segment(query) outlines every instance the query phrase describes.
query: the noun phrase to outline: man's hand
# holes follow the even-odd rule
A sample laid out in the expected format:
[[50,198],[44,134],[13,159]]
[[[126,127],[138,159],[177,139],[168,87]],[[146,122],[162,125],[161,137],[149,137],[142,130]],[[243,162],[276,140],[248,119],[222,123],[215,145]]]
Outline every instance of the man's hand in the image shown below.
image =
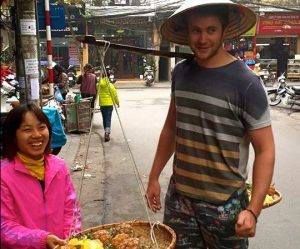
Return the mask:
[[238,218],[235,227],[236,234],[237,236],[246,238],[255,236],[256,226],[256,222],[255,218],[252,213],[246,210],[242,210],[238,216]]
[[58,238],[57,236],[50,234],[47,237],[47,248],[50,249],[59,248],[59,246],[63,246],[66,245],[66,241]]
[[151,210],[155,212],[160,210],[161,208],[160,195],[160,191],[161,191],[159,182],[157,181],[151,180],[153,181],[149,181],[148,186],[146,193],[146,196],[149,208],[151,208]]

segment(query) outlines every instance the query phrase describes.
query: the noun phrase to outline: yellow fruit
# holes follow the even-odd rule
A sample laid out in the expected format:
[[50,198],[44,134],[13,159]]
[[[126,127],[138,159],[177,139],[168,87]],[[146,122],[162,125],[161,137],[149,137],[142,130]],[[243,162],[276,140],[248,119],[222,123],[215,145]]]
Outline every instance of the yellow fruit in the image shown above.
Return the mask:
[[264,202],[264,205],[269,205],[273,203],[273,197],[269,195],[266,195]]
[[71,238],[73,239],[69,240],[68,245],[72,245],[77,246],[78,245],[82,245],[83,240],[82,242],[82,240],[78,240],[77,238]]
[[85,241],[84,239],[83,245],[83,249],[103,249],[103,245],[100,240],[92,240],[86,239]]
[[73,246],[80,246],[80,249],[103,249],[103,245],[101,241],[97,239],[96,240],[92,240],[84,238],[85,239],[80,240],[76,238],[72,238],[74,239],[69,240],[68,245]]

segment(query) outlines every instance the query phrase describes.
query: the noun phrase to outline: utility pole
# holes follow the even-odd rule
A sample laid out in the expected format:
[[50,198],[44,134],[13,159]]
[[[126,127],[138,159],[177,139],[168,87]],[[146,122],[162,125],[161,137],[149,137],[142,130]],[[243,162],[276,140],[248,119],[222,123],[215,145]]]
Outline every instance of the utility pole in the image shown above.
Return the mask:
[[15,37],[16,43],[16,61],[17,75],[20,85],[20,103],[27,103],[32,101],[38,104],[41,97],[40,93],[39,70],[39,51],[37,23],[36,4],[36,0],[19,0],[15,1],[16,13],[15,12],[16,17],[15,21],[16,27],[16,33]]

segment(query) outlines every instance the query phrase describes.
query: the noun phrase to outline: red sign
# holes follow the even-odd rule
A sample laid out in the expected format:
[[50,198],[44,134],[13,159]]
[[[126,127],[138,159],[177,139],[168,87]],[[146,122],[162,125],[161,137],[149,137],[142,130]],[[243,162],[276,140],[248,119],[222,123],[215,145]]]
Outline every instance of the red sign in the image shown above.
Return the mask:
[[298,13],[294,13],[288,12],[290,13],[267,13],[262,17],[259,18],[259,20],[257,30],[257,34],[264,35],[300,35],[300,16]]

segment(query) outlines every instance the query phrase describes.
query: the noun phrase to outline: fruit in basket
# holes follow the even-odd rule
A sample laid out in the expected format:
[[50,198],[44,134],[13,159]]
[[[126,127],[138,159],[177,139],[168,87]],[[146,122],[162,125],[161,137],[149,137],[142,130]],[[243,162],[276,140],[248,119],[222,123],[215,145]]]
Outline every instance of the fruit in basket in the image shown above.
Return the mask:
[[103,245],[101,241],[97,239],[95,240],[88,239],[86,238],[81,239],[75,238],[73,238],[68,241],[68,245],[64,248],[67,249],[104,249]]
[[264,206],[268,206],[273,203],[274,200],[273,197],[268,194],[267,194],[264,201]]
[[[274,185],[275,184],[273,184],[269,186],[264,202],[263,206],[270,206],[274,201],[274,200],[273,196],[276,195],[276,191]],[[247,188],[247,194],[248,192],[249,201],[251,200],[252,186],[251,182],[246,184]]]

